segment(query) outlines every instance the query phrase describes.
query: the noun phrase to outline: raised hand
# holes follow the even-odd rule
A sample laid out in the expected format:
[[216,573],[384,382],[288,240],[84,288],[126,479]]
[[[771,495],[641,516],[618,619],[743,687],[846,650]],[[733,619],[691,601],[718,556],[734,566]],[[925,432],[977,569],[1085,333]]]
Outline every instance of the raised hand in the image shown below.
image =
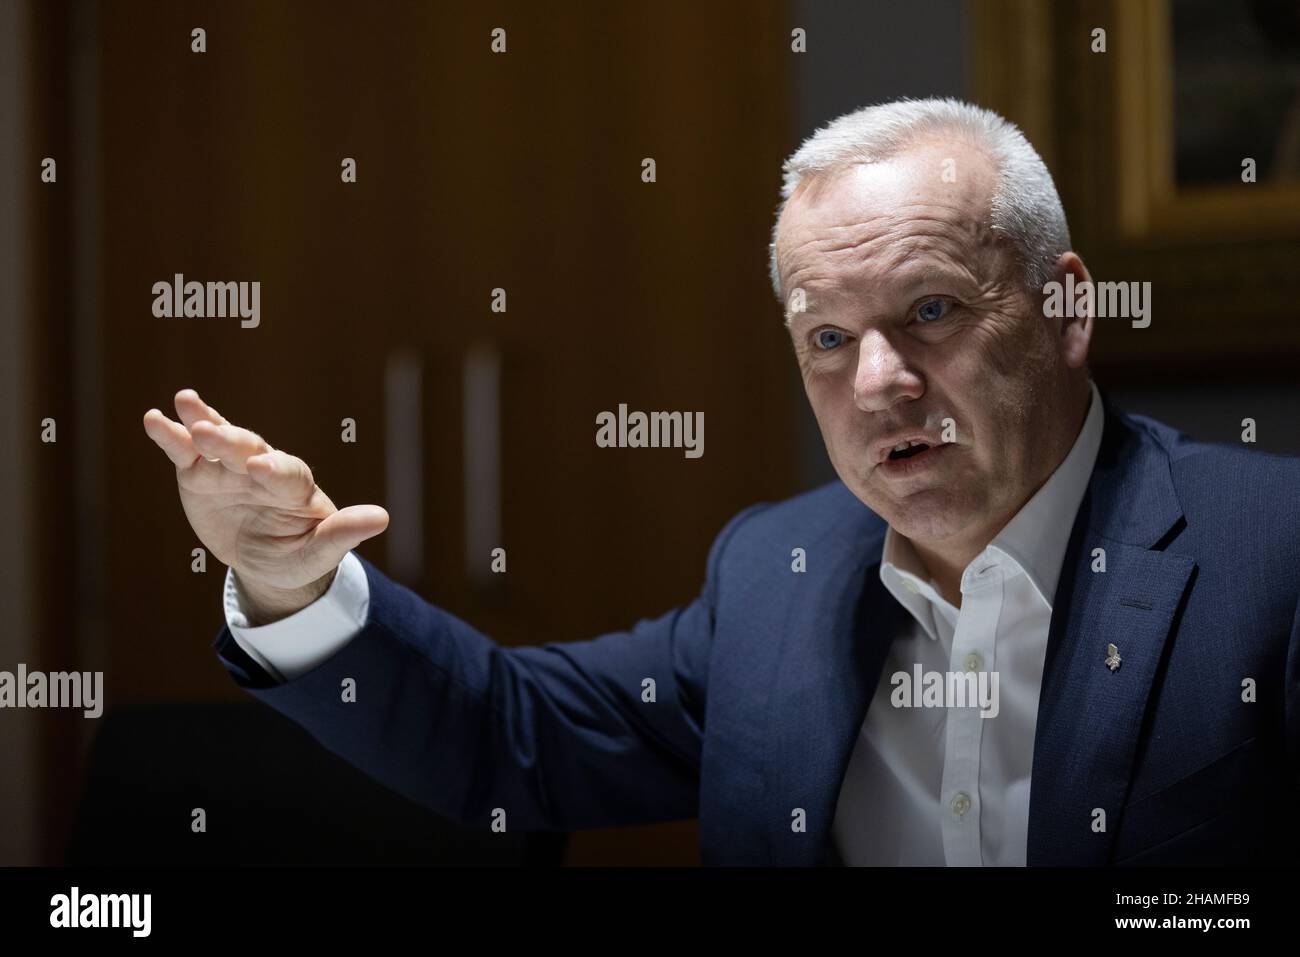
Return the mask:
[[210,553],[234,569],[253,624],[264,624],[305,607],[326,591],[340,562],[353,547],[387,528],[388,512],[376,505],[356,505],[339,510],[314,481],[310,469],[302,459],[272,447],[258,434],[227,421],[192,389],[183,389],[174,398],[179,424],[154,407],[146,412],[142,421],[146,432],[175,465],[181,503],[194,532]]

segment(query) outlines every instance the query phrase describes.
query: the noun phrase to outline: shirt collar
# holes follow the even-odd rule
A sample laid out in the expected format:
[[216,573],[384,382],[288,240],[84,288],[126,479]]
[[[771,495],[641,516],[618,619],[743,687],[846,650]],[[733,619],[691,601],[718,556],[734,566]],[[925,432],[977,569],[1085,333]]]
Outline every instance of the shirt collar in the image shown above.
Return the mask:
[[[967,568],[962,580],[965,587],[975,568],[1004,557],[1025,572],[1048,607],[1052,608],[1055,592],[1073,524],[1094,467],[1102,436],[1104,417],[1102,401],[1095,383],[1089,378],[1090,404],[1084,423],[1069,453],[1048,479]],[[935,638],[930,604],[946,601],[930,583],[930,578],[909,540],[891,527],[886,530],[879,576],[887,588],[921,623],[931,638]]]
[[880,571],[881,581],[890,592],[913,616],[932,640],[938,640],[937,628],[934,618],[934,608],[950,605],[935,589],[923,564],[916,553],[909,539],[895,532],[892,526],[887,528],[884,541]]

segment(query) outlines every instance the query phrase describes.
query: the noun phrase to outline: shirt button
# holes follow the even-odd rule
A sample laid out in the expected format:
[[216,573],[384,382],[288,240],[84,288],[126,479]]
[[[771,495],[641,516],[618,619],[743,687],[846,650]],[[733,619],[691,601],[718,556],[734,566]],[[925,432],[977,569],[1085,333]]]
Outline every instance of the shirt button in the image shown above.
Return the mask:
[[983,657],[977,652],[971,652],[965,657],[964,664],[964,670],[967,672],[979,672],[983,670]]
[[962,816],[970,809],[971,803],[969,796],[964,792],[958,792],[953,798],[951,804],[952,811],[958,816]]

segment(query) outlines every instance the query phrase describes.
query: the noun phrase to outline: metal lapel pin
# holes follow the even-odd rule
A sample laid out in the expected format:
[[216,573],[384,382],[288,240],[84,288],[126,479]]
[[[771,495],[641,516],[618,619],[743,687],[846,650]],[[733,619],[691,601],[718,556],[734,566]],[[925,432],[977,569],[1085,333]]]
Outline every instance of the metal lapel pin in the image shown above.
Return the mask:
[[1116,645],[1112,643],[1108,643],[1107,650],[1107,657],[1104,662],[1112,672],[1116,671],[1119,667],[1122,660],[1118,652]]

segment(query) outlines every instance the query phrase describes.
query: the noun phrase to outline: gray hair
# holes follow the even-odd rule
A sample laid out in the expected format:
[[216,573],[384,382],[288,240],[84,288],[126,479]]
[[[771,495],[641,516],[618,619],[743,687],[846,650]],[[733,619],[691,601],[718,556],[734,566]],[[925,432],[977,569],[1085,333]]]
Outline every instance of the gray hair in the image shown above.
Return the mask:
[[1015,249],[1027,287],[1041,291],[1058,256],[1072,248],[1066,218],[1050,172],[1018,127],[994,112],[953,98],[903,99],[868,107],[840,116],[812,134],[783,165],[784,181],[770,245],[770,277],[777,299],[784,303],[776,252],[777,227],[790,196],[806,176],[836,171],[856,164],[880,162],[893,157],[928,133],[957,133],[988,154],[998,169],[999,182],[991,202],[990,226],[1008,237]]

